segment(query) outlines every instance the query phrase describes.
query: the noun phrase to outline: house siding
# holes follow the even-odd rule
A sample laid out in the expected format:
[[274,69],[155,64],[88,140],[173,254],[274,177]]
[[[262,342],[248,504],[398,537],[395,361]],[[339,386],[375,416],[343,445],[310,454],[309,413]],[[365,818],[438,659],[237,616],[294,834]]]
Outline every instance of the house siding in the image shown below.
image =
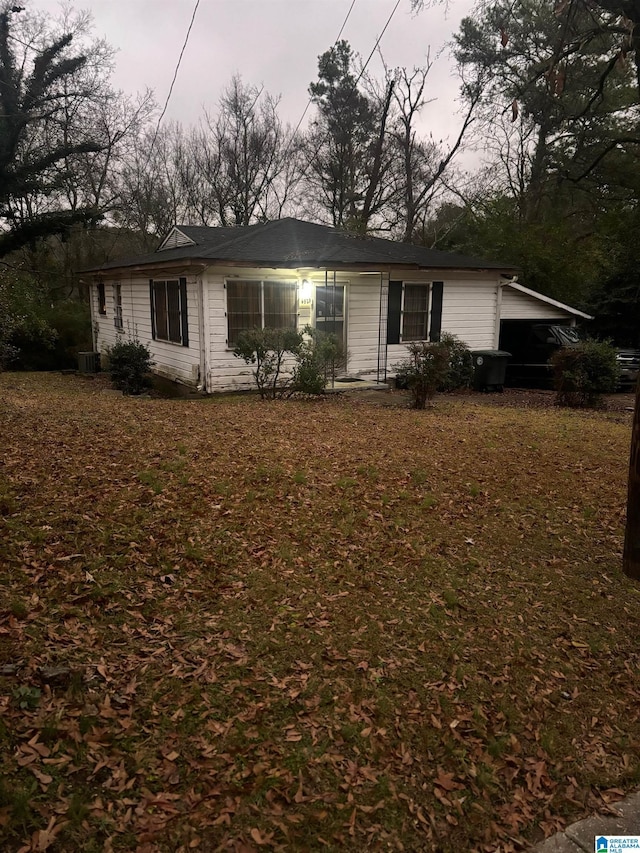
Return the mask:
[[[252,366],[235,357],[227,344],[227,330],[225,281],[228,276],[258,280],[274,279],[284,281],[299,281],[303,276],[292,270],[269,270],[228,268],[208,272],[205,279],[208,297],[209,353],[209,368],[207,374],[207,390],[238,390],[254,388]],[[341,273],[336,275],[336,284],[345,285],[348,363],[347,372],[363,375],[376,373],[378,362],[378,340],[380,289],[380,276],[363,276]],[[298,328],[301,332],[306,325],[313,325],[315,316],[315,287],[333,284],[333,272],[325,281],[325,275],[314,272],[304,274],[313,284],[313,303],[311,308],[298,307]]]
[[[315,322],[315,287],[333,283],[333,272],[325,278],[324,272],[230,267],[216,267],[203,272],[203,294],[200,293],[200,279],[193,273],[187,276],[187,298],[189,333],[189,347],[156,340],[152,336],[148,278],[105,279],[106,315],[99,315],[97,287],[93,286],[91,298],[97,350],[103,353],[121,337],[134,336],[150,348],[156,373],[188,385],[201,384],[209,392],[250,389],[254,387],[252,367],[234,356],[227,343],[226,297],[225,282],[229,277],[263,280],[299,281],[303,274],[314,284],[312,308],[300,307],[298,313],[298,329]],[[395,374],[395,365],[406,357],[406,345],[386,345],[386,335],[381,333],[380,305],[383,309],[382,326],[386,329],[388,279],[415,282],[443,281],[442,331],[455,334],[473,350],[494,347],[498,309],[498,280],[489,274],[459,271],[449,273],[441,271],[402,271],[380,274],[336,273],[336,284],[345,285],[348,363],[347,370],[349,374],[382,380]],[[536,317],[563,317],[561,311],[522,294],[511,292],[504,288],[501,317],[523,317],[527,310],[537,310]],[[114,326],[113,284],[121,285],[123,330],[119,333]]]
[[[221,391],[244,390],[255,388],[252,365],[246,363],[241,359],[235,357],[227,342],[226,292],[225,282],[228,277],[243,279],[260,280],[274,279],[280,281],[298,281],[298,274],[291,270],[221,268],[205,272],[204,280],[207,291],[207,312],[208,342],[209,346],[206,385],[207,391]],[[301,331],[310,320],[309,311],[303,309],[298,311],[298,327]]]
[[457,277],[445,281],[443,295],[442,331],[456,335],[472,349],[492,348],[494,343],[496,321],[498,280],[484,279],[466,280]]
[[[379,350],[381,290],[381,275],[361,275],[357,273],[337,273],[336,284],[345,285],[348,363],[347,373],[370,378],[385,378],[385,346],[387,376],[394,376],[394,365],[406,357],[406,345],[386,345],[386,337]],[[391,273],[391,279],[416,282],[444,281],[442,321],[442,331],[457,335],[473,349],[493,347],[496,323],[498,280],[480,274],[457,272],[450,279],[444,271],[412,271]],[[230,276],[257,280],[270,278],[285,281],[298,281],[303,276],[292,270],[218,268],[205,273],[206,302],[208,306],[207,321],[209,348],[206,386],[208,391],[244,390],[254,387],[252,366],[235,357],[227,344],[227,329],[225,279]],[[313,308],[299,308],[298,327],[301,331],[309,322],[313,325],[315,313],[315,287],[333,283],[333,272],[325,279],[324,273],[304,272],[314,286]],[[385,312],[389,274],[385,271],[382,282],[383,294],[382,304]]]
[[[495,338],[498,285],[498,279],[477,274],[460,272],[449,274],[445,271],[430,271],[396,276],[406,282],[423,282],[444,281],[441,333],[449,333],[458,337],[471,349],[480,349],[493,348]],[[407,346],[402,344],[394,344],[387,347],[387,376],[395,376],[397,364],[407,357]]]
[[549,304],[506,286],[503,289],[500,319],[543,320],[560,320],[565,321],[573,319],[573,315],[561,308]]
[[[365,377],[377,377],[379,359],[383,359],[383,353],[379,351],[379,342],[381,282],[379,276],[363,276],[353,275],[347,286],[347,349],[349,357],[347,367],[348,372]],[[387,285],[386,276],[383,286],[386,292]]]
[[[193,274],[186,277],[187,287],[187,307],[189,346],[185,347],[178,344],[154,340],[152,335],[149,287],[149,277],[123,280],[105,280],[106,315],[99,315],[97,287],[92,287],[92,314],[96,348],[103,356],[119,340],[135,339],[149,347],[154,363],[153,372],[186,385],[197,385],[199,377],[200,357],[200,339],[198,317],[198,280]],[[117,330],[114,325],[115,309],[112,286],[117,284],[121,286],[123,330]],[[173,274],[165,278],[176,278]]]

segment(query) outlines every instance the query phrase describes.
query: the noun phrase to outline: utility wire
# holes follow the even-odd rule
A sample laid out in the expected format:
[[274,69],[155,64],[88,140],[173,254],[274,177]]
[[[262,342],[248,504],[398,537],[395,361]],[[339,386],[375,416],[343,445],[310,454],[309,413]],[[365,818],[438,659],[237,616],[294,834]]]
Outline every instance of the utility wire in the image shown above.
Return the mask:
[[[358,76],[346,97],[344,102],[343,109],[347,106],[349,100],[356,90],[358,84],[364,74],[369,63],[380,43],[400,4],[401,0],[396,0],[395,5],[390,14],[386,22]],[[312,156],[308,160],[306,165],[302,171],[301,178],[305,177],[312,161],[317,155],[322,145],[329,137],[330,133],[328,131],[318,143]]]
[[[181,50],[176,65],[173,76],[163,108],[157,122],[151,143],[148,149],[146,158],[143,167],[139,170],[136,191],[136,195],[138,195],[140,188],[141,175],[145,172],[150,161],[159,131],[161,122],[167,110],[168,106],[188,42],[198,8],[200,4],[200,0],[196,0]],[[117,233],[107,255],[109,256],[121,234]]]
[[[291,136],[288,144],[284,152],[283,157],[287,157],[286,156],[306,114],[313,100],[313,96],[310,96],[302,114]],[[352,0],[351,5],[343,22],[337,37],[334,42],[334,47],[338,43],[347,23],[355,4],[356,0]]]
[[173,90],[177,77],[184,53],[186,49],[195,18],[201,0],[196,0],[192,15],[178,59],[168,93],[165,102],[164,106],[157,122],[153,138],[149,149],[146,166],[151,156],[159,130],[161,122],[166,112]]
[[338,42],[346,25],[356,1],[357,0],[353,0],[350,7],[344,20],[335,42],[336,43]]
[[400,4],[401,0],[397,0],[397,1],[384,27],[376,41],[376,42],[359,75],[349,96],[352,94],[363,75],[365,70],[379,45],[381,40],[397,10]]

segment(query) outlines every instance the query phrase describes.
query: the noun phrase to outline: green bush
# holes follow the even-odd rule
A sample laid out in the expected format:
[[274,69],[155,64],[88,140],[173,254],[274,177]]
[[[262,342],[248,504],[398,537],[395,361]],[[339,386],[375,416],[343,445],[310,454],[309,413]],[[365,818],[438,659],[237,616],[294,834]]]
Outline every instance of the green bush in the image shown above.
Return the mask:
[[42,305],[38,313],[33,315],[28,324],[23,323],[13,334],[12,341],[18,352],[15,358],[13,368],[23,370],[51,370],[72,369],[77,367],[77,353],[81,351],[92,351],[93,344],[89,305],[81,300],[70,299]]
[[449,333],[443,333],[440,342],[449,348],[449,369],[445,378],[439,385],[437,390],[446,392],[471,387],[473,379],[473,360],[471,352],[466,344],[454,335]]
[[619,369],[616,358],[616,350],[609,342],[588,341],[580,342],[577,346],[559,349],[551,358],[554,374],[554,385],[556,392],[556,404],[571,407],[595,407],[601,403],[601,395],[615,391],[619,378]]
[[136,340],[126,340],[121,340],[116,343],[108,350],[109,370],[112,383],[118,389],[129,395],[138,395],[151,385],[150,373],[153,362],[149,348]]
[[325,373],[323,367],[318,358],[314,348],[309,342],[304,342],[302,347],[297,356],[297,363],[294,371],[293,390],[304,394],[317,395],[324,393],[326,382]]
[[336,335],[319,331],[307,325],[303,331],[306,337],[296,355],[297,364],[294,371],[293,390],[306,394],[314,395],[323,394],[328,381],[338,368],[344,366],[346,358],[343,345]]
[[295,329],[254,329],[241,333],[234,349],[234,356],[242,359],[248,364],[255,365],[253,374],[260,396],[264,399],[274,399],[291,392],[294,379],[294,371],[290,369],[286,361],[289,356],[295,357],[300,353],[303,342],[303,335]]
[[37,347],[50,359],[56,340],[57,333],[48,323],[44,315],[47,307],[44,293],[38,282],[27,274],[13,270],[1,270],[0,275],[0,368],[9,367],[19,369],[27,366],[21,361],[25,347]]
[[412,396],[412,407],[418,409],[424,409],[435,394],[437,389],[445,382],[450,370],[450,349],[445,341],[439,342],[414,342],[407,345],[408,357],[395,366],[397,378],[400,384],[408,388]]

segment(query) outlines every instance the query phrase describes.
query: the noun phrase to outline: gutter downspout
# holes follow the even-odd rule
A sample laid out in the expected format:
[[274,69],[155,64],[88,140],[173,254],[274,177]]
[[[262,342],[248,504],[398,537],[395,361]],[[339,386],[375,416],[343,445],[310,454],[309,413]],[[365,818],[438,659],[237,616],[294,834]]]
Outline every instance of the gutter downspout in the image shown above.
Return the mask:
[[198,310],[199,315],[198,320],[200,344],[200,355],[198,391],[210,394],[209,365],[210,328],[208,280],[206,278],[206,273],[209,267],[203,266],[197,278],[198,286]]
[[380,275],[379,308],[378,329],[377,365],[376,382],[380,384],[381,358],[381,348],[382,326],[382,310],[383,288],[383,274],[381,270]]

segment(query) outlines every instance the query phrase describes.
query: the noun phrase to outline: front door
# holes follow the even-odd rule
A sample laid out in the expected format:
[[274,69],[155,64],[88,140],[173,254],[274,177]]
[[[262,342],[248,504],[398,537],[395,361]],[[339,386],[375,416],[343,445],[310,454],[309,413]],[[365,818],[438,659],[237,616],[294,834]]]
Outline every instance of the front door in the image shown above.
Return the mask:
[[345,345],[345,286],[336,284],[328,286],[317,286],[315,294],[315,325],[317,330],[327,333],[335,334],[339,341]]

